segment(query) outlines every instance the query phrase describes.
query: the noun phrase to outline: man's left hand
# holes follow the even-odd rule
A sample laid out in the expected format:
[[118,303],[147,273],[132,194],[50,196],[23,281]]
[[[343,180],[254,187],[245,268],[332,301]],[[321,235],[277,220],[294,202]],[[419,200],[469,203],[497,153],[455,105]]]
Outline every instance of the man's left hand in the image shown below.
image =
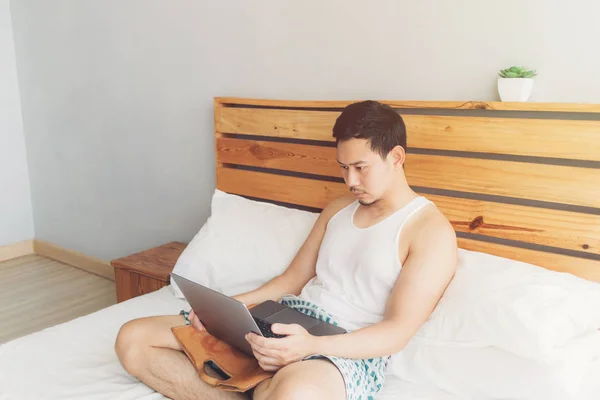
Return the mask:
[[266,371],[276,371],[287,365],[300,360],[315,353],[316,342],[317,338],[309,333],[308,331],[298,324],[285,324],[275,323],[271,328],[274,333],[287,336],[283,338],[266,338],[253,333],[248,333],[245,338],[251,345],[254,355],[258,361],[261,368]]

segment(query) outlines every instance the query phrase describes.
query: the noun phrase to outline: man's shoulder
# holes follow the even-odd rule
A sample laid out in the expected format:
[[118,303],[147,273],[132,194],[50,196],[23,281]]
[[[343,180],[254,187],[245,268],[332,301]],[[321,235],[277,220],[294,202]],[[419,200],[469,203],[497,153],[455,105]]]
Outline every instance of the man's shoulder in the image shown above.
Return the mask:
[[355,197],[351,195],[344,195],[331,200],[323,210],[321,214],[327,220],[328,220],[341,210],[349,205],[355,201]]
[[456,244],[456,233],[454,228],[446,216],[435,206],[431,206],[426,208],[426,209],[419,224],[419,229],[415,238],[418,241],[429,243],[442,241],[451,244]]

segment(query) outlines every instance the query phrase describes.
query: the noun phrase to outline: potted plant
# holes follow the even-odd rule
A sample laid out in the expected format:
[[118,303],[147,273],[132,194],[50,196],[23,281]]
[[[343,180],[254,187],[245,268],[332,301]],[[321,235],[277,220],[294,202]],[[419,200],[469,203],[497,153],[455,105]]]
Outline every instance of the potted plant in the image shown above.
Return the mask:
[[528,100],[532,91],[534,83],[534,78],[537,74],[536,70],[531,70],[524,67],[513,66],[509,68],[500,70],[498,81],[498,90],[501,100],[507,102],[523,102]]

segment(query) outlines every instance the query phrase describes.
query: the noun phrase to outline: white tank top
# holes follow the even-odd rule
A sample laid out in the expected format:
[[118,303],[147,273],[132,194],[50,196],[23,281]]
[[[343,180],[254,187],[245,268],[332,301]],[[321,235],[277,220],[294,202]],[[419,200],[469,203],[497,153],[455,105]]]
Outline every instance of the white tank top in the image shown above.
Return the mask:
[[307,283],[300,294],[300,298],[314,303],[322,307],[338,319],[342,327],[349,330],[355,330],[379,322],[383,319],[388,297],[397,279],[402,266],[399,257],[399,238],[402,228],[408,219],[432,202],[421,196],[416,198],[383,220],[367,228],[357,228],[354,224],[354,215],[360,204],[355,201],[335,214],[328,223],[318,255],[316,267],[316,276]]

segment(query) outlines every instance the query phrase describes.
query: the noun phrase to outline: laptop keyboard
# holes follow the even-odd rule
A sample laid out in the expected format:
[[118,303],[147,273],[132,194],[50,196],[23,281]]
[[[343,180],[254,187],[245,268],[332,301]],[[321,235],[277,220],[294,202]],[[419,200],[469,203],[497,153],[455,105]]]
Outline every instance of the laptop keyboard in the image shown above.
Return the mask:
[[264,337],[271,338],[283,338],[286,336],[273,333],[271,329],[271,324],[264,321],[256,318],[257,317],[253,317],[260,330]]

